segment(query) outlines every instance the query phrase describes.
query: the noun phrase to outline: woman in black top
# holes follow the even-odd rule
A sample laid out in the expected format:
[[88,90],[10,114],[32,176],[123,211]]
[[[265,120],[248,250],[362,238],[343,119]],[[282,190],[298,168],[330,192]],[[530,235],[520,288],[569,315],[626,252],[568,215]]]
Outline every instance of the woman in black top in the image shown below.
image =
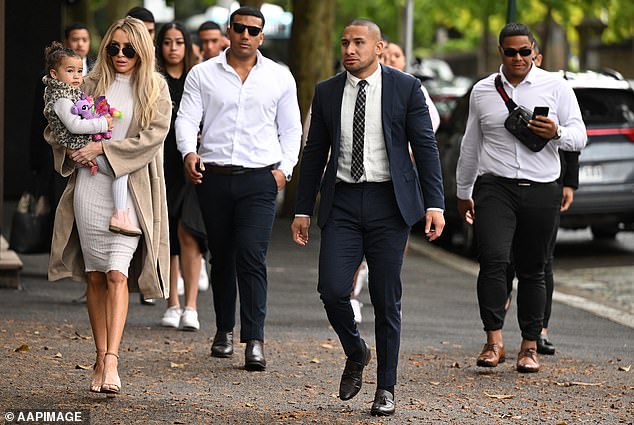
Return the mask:
[[[161,321],[162,326],[178,328],[181,323],[184,330],[199,330],[199,325],[196,308],[199,276],[201,271],[201,256],[205,249],[206,234],[195,192],[192,185],[185,182],[182,157],[177,149],[174,124],[183,92],[186,75],[195,63],[190,35],[180,23],[173,22],[164,25],[158,34],[157,47],[157,63],[168,84],[173,106],[170,129],[164,144],[164,166],[170,227],[170,251],[171,259],[170,296],[168,300],[168,307]],[[181,310],[177,289],[179,274],[179,258],[185,289],[185,308]]]

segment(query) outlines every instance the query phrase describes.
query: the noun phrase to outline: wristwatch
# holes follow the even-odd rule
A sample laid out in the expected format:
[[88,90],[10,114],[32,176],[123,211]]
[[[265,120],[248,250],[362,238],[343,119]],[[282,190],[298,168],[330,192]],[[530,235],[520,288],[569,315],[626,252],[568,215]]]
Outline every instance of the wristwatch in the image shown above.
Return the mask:
[[562,132],[561,127],[559,126],[557,126],[555,138],[554,136],[553,140],[557,140],[561,138]]

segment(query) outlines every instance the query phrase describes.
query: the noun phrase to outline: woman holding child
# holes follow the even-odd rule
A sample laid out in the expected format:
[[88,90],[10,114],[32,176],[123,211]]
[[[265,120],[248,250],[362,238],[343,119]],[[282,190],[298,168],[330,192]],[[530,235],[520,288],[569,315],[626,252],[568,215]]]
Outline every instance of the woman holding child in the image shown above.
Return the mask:
[[[135,18],[127,17],[117,21],[109,28],[102,41],[95,66],[84,82],[83,91],[91,96],[105,96],[110,104],[122,113],[122,117],[114,120],[111,140],[88,143],[85,147],[75,150],[68,149],[58,143],[48,128],[44,135],[54,151],[55,168],[61,174],[70,177],[56,213],[48,279],[55,280],[70,277],[76,280],[87,281],[87,306],[96,349],[96,360],[90,391],[114,394],[122,390],[118,371],[119,349],[128,310],[128,293],[130,289],[139,290],[145,298],[166,298],[169,294],[169,246],[167,211],[163,170],[163,142],[170,126],[171,102],[167,84],[155,70],[155,58],[152,40],[143,23]],[[109,230],[114,201],[111,188],[113,179],[128,174],[128,188],[125,201],[128,220],[142,231],[142,236],[131,236]],[[91,174],[88,167],[101,154],[107,161],[109,173]]]

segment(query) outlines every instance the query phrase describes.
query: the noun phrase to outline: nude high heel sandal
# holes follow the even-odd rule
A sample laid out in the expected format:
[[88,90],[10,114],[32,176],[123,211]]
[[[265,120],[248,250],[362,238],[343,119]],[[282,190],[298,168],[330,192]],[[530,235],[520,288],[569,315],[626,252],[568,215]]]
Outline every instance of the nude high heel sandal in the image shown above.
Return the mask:
[[105,383],[105,356],[111,355],[119,359],[119,357],[116,353],[110,352],[106,352],[104,358],[104,373],[101,386],[101,393],[105,393],[113,396],[119,393],[121,389],[121,382],[119,377],[117,373],[116,381],[112,383]]

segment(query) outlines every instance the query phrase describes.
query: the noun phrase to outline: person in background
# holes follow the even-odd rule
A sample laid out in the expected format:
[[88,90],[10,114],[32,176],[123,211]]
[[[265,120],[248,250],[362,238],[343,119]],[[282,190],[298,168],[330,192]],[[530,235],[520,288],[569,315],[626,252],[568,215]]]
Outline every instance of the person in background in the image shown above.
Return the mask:
[[[122,117],[114,128],[111,142],[90,142],[83,148],[70,152],[57,142],[47,126],[45,137],[53,149],[55,169],[61,174],[70,177],[56,213],[48,276],[51,281],[67,278],[87,282],[87,307],[96,349],[96,361],[89,391],[116,394],[122,389],[118,370],[119,352],[128,310],[128,291],[137,288],[147,298],[168,297],[169,262],[167,212],[163,171],[163,142],[168,132],[171,109],[169,90],[163,78],[155,69],[155,52],[151,38],[141,21],[128,16],[113,23],[103,37],[95,67],[85,79],[84,90],[97,96],[103,95],[122,112]],[[127,204],[131,221],[142,229],[143,237],[133,237],[109,232],[108,225],[113,201],[111,187],[113,178],[129,173]],[[99,173],[92,175],[84,166],[103,154],[108,162],[111,175]]]
[[150,35],[152,40],[155,40],[156,28],[155,18],[152,12],[148,9],[144,7],[137,6],[132,8],[128,11],[126,15],[136,18],[142,21],[148,31]]
[[[160,323],[166,327],[178,328],[180,324],[184,330],[197,331],[200,327],[197,311],[197,300],[202,253],[206,250],[205,246],[206,236],[203,221],[193,185],[185,181],[183,160],[177,148],[174,123],[178,112],[186,77],[195,62],[192,47],[192,41],[188,31],[178,22],[171,22],[162,26],[158,34],[156,52],[158,69],[164,76],[168,85],[172,102],[172,114],[170,128],[164,144],[164,165],[170,229],[170,295],[167,308]],[[185,308],[180,307],[178,288],[178,279],[181,272],[184,282]]]
[[[381,62],[399,70],[405,72],[407,62],[406,57],[400,45],[388,41],[384,39],[385,46],[381,58]],[[438,111],[431,98],[425,86],[421,84],[421,89],[423,92],[432,122],[433,131],[436,132],[440,124],[440,117]]]
[[224,38],[220,26],[216,23],[212,21],[205,21],[198,27],[197,34],[198,38],[203,55],[203,60],[207,60],[214,57],[218,56],[223,49],[224,45]]
[[193,42],[192,45],[192,52],[194,56],[195,61],[194,59],[195,64],[199,64],[199,63],[203,62],[203,58],[202,51],[200,47],[197,42]]
[[[211,349],[212,357],[230,357],[233,353],[233,328],[235,324],[236,280],[240,296],[240,341],[246,343],[245,370],[262,372],[266,367],[264,348],[264,329],[267,289],[266,256],[275,215],[275,203],[278,192],[283,189],[297,163],[301,140],[301,123],[295,80],[288,69],[263,56],[258,49],[264,41],[263,27],[266,21],[260,10],[250,7],[241,7],[231,14],[227,31],[232,47],[192,69],[187,77],[176,123],[176,133],[178,148],[184,158],[186,176],[195,184],[206,228],[212,265],[211,278],[217,329]],[[202,134],[198,150],[197,143],[201,120]]]
[[[405,245],[412,225],[424,218],[426,235],[431,241],[441,236],[444,226],[444,200],[440,162],[430,118],[417,78],[379,64],[383,46],[380,28],[371,21],[359,19],[351,22],[344,28],[341,40],[342,61],[346,71],[316,85],[313,99],[310,129],[301,163],[295,217],[291,226],[291,239],[302,247],[308,243],[311,217],[314,213],[318,190],[320,195],[318,224],[321,229],[318,288],[328,319],[340,340],[347,358],[340,382],[339,397],[346,401],[356,396],[362,388],[364,370],[371,358],[369,345],[361,337],[350,302],[354,274],[365,255],[368,264],[370,297],[375,311],[375,328],[377,359],[377,387],[370,413],[377,416],[392,415],[395,411],[395,389],[400,341],[402,284],[400,276]],[[410,144],[416,162],[410,160]]]
[[[560,174],[559,148],[577,152],[584,147],[587,137],[579,106],[573,90],[560,76],[553,75],[533,65],[535,39],[527,26],[517,23],[509,23],[500,31],[499,38],[500,71],[475,84],[470,96],[469,113],[456,170],[458,211],[466,222],[474,225],[480,269],[477,281],[478,304],[487,340],[477,358],[477,366],[495,367],[506,359],[502,335],[507,298],[507,272],[512,254],[518,279],[518,318],[522,339],[515,368],[522,374],[540,371],[536,347],[542,328],[546,296],[544,273],[553,231],[561,204],[562,191],[556,181]],[[537,116],[529,122],[528,128],[537,135],[550,141],[538,152],[531,151],[503,126],[509,112],[497,86],[501,87],[518,104],[531,109],[537,106],[549,106],[549,116]]]

